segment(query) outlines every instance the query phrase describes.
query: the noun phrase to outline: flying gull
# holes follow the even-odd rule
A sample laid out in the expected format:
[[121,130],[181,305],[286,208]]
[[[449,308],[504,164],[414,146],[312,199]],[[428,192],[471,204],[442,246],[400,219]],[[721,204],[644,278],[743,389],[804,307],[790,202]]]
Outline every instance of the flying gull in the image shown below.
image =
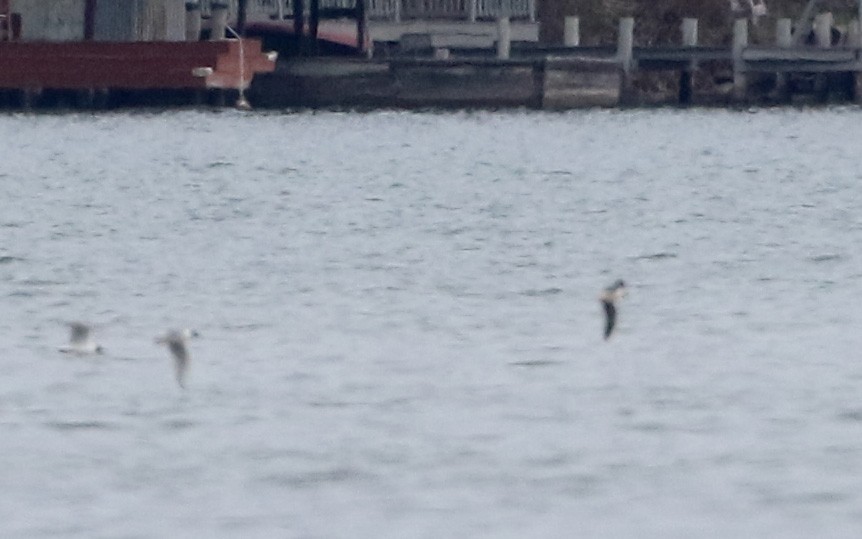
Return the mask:
[[81,322],[71,322],[67,324],[70,329],[70,344],[59,347],[59,351],[65,353],[71,353],[79,355],[94,354],[102,354],[104,351],[103,347],[92,340],[90,326]]
[[185,376],[188,369],[189,357],[187,343],[190,338],[199,336],[196,331],[187,329],[181,330],[171,330],[164,336],[156,339],[156,344],[163,344],[167,345],[174,359],[176,380],[181,388],[185,388]]
[[617,315],[616,303],[625,295],[625,283],[622,279],[618,279],[611,286],[604,289],[599,298],[604,308],[605,316],[604,340],[609,339],[615,327]]

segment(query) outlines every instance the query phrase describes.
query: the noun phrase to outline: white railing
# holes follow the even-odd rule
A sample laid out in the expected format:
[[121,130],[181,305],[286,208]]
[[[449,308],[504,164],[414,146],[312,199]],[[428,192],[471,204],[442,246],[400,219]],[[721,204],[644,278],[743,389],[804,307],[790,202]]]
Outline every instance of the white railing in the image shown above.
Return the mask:
[[[366,8],[370,19],[384,20],[419,19],[445,19],[474,21],[484,19],[494,19],[501,16],[507,16],[518,19],[536,20],[536,0],[366,0]],[[248,0],[249,19],[277,19],[291,16],[293,9],[293,0]],[[320,8],[337,7],[349,8],[355,6],[355,0],[320,0]],[[231,14],[235,13],[236,0],[231,0]],[[304,0],[306,13],[309,8],[310,0]],[[218,0],[203,0],[205,4]]]

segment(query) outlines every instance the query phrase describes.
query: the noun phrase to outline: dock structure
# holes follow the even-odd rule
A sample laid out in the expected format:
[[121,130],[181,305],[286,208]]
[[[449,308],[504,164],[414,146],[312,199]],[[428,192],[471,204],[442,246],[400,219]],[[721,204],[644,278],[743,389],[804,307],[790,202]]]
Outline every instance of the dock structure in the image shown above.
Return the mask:
[[[188,92],[192,94],[248,91],[254,105],[274,107],[520,107],[558,109],[599,106],[608,107],[658,103],[719,103],[782,102],[803,94],[822,100],[839,93],[862,101],[862,29],[857,18],[850,26],[849,37],[836,41],[833,15],[815,12],[816,0],[810,0],[800,20],[777,19],[774,43],[751,43],[748,18],[732,21],[732,42],[722,46],[701,45],[697,19],[681,19],[677,45],[645,46],[636,43],[637,20],[620,18],[616,43],[584,47],[578,17],[565,18],[563,45],[539,44],[534,0],[511,0],[508,10],[492,9],[492,3],[473,0],[453,3],[447,0],[157,0],[106,3],[93,0],[56,0],[49,18],[43,4],[22,0],[0,0],[0,101],[31,105],[52,91],[78,92],[82,103],[113,92]],[[319,56],[323,42],[342,47],[341,56]],[[278,63],[266,50],[288,43]],[[441,20],[411,18],[438,11],[447,17]],[[53,17],[63,7],[70,16],[66,20]],[[57,19],[56,29],[37,22]],[[659,91],[646,83],[660,79]],[[336,21],[326,16],[346,16]]]
[[[841,79],[844,95],[859,95],[859,91],[847,86],[856,82],[862,69],[859,47],[824,48],[748,45],[747,20],[736,21],[736,37],[731,47],[697,45],[695,21],[685,21],[687,44],[657,47],[636,46],[630,38],[623,38],[615,45],[599,46],[551,47],[533,43],[512,43],[508,58],[500,57],[499,50],[451,47],[443,37],[420,34],[405,36],[400,54],[378,59],[300,58],[286,59],[275,73],[259,76],[253,88],[257,102],[264,106],[343,107],[522,107],[552,109],[628,106],[652,102],[637,87],[638,79],[652,73],[676,74],[677,90],[663,102],[684,104],[699,103],[744,104],[763,101],[788,102],[791,81],[801,79],[816,81],[819,75],[841,74],[850,76]],[[727,82],[715,81],[712,95],[698,95],[694,83],[695,75],[715,77],[715,73],[726,73]],[[829,91],[809,81],[809,94],[820,100]],[[772,80],[766,93],[751,83],[763,77]],[[632,21],[622,21],[623,35],[631,36]]]
[[[599,46],[583,46],[579,17],[565,17],[563,46],[539,44],[533,2],[520,0],[512,16],[475,10],[490,4],[472,0],[454,4],[433,0],[418,3],[411,0],[272,0],[245,0],[258,11],[248,16],[249,26],[263,39],[288,27],[308,35],[309,26],[291,26],[290,7],[309,1],[324,7],[332,3],[352,5],[365,1],[369,18],[368,42],[357,42],[358,29],[349,21],[318,21],[316,37],[353,45],[358,54],[348,59],[283,56],[277,72],[257,78],[254,89],[258,102],[276,106],[347,107],[385,106],[500,107],[516,106],[557,109],[597,106],[622,106],[649,103],[719,103],[784,102],[797,95],[822,100],[839,89],[842,96],[860,96],[857,85],[862,84],[859,22],[855,22],[855,38],[833,45],[829,37],[833,32],[831,14],[816,14],[817,0],[810,0],[801,18],[794,22],[787,19],[777,19],[774,44],[750,43],[748,18],[733,20],[732,43],[723,46],[701,45],[697,19],[688,18],[681,20],[678,45],[642,46],[635,41],[637,21],[629,17],[619,20],[617,42]],[[446,20],[410,20],[417,7],[452,6],[464,12]],[[674,91],[655,98],[643,82],[652,78],[674,81],[661,88]],[[281,12],[267,13],[266,6],[281,7]]]
[[[0,105],[29,108],[42,105],[83,106],[190,104],[212,100],[216,105],[230,93],[238,94],[242,101],[256,73],[275,71],[275,55],[262,52],[260,40],[230,38],[225,16],[221,18],[220,34],[211,30],[208,40],[202,40],[199,3],[174,0],[142,0],[135,2],[97,2],[93,0],[53,0],[49,2],[35,2],[28,0],[0,0]],[[220,28],[214,23],[219,17],[213,17],[210,24],[213,29]],[[220,15],[214,1],[213,14]]]

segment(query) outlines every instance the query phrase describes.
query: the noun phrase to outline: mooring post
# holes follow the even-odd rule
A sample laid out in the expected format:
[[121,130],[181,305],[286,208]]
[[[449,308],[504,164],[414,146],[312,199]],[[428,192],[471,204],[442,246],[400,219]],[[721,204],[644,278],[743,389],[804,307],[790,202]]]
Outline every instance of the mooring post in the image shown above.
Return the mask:
[[742,54],[748,43],[748,19],[742,18],[735,20],[733,28],[732,57],[733,55],[734,91],[734,98],[740,101],[744,101],[747,97],[747,84]]
[[630,98],[631,80],[631,74],[633,67],[634,18],[628,17],[619,19],[617,50],[617,59],[622,73],[621,90],[621,100],[625,101]]
[[[831,12],[819,13],[815,18],[813,28],[815,37],[816,45],[821,48],[831,48],[831,34],[833,23],[833,16]],[[822,102],[827,102],[829,94],[829,82],[827,73],[819,73],[815,75],[814,84],[815,85],[814,92],[817,99]]]
[[509,17],[499,17],[497,20],[497,59],[509,59],[511,50],[511,26]]
[[781,18],[776,20],[776,45],[781,48],[789,48],[793,45],[792,32],[792,20],[788,18]]
[[210,41],[217,41],[225,39],[225,33],[227,25],[228,13],[229,6],[226,2],[220,1],[211,3],[210,32]]
[[185,4],[186,15],[185,20],[186,23],[185,28],[186,41],[194,42],[200,40],[201,26],[201,16],[200,3],[197,1],[187,1]]
[[309,39],[308,50],[311,56],[317,56],[319,52],[318,41],[320,17],[320,0],[310,0],[308,21]]
[[357,50],[369,58],[372,56],[373,51],[369,37],[369,21],[366,0],[356,0],[357,35]]
[[[788,18],[781,18],[776,21],[776,46],[780,48],[789,48],[793,46],[792,27],[792,20]],[[790,99],[790,89],[788,83],[788,75],[782,72],[776,73],[776,83],[775,92],[778,99],[782,101],[786,101]]]
[[236,26],[237,26],[236,31],[240,36],[245,36],[245,28],[247,20],[247,16],[248,0],[236,0],[237,11]]
[[825,48],[831,47],[831,32],[834,19],[831,12],[825,12],[817,15],[814,20],[814,31],[816,43],[818,47]]
[[694,18],[684,18],[681,25],[682,39],[682,45],[689,47],[693,47],[697,45],[698,39],[698,19]]
[[564,20],[564,46],[571,47],[576,47],[580,45],[580,18],[576,16],[566,16]]
[[854,48],[858,48],[862,47],[862,27],[860,27],[860,19],[852,19],[848,26],[847,39],[847,46]]
[[[685,69],[683,69],[680,75],[679,90],[679,102],[682,104],[690,104],[693,92],[693,73],[696,68],[696,61],[692,60]],[[698,20],[694,18],[684,18],[681,25],[682,39],[682,45],[686,47],[696,47],[698,39]]]
[[294,0],[292,4],[293,10],[292,14],[293,18],[293,30],[295,39],[296,39],[300,55],[304,55],[306,51],[305,34],[305,4],[304,0]]
[[[848,44],[857,49],[862,48],[862,1],[859,5],[860,13],[860,17],[851,21],[848,39]],[[854,101],[858,104],[862,104],[862,71],[856,71],[853,75],[853,95]]]

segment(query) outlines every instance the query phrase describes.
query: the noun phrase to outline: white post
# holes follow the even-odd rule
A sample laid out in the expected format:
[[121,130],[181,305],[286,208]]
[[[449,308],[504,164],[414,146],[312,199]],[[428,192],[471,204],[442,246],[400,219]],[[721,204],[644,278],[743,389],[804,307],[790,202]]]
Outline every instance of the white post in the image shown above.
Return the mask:
[[[697,65],[696,60],[692,59],[686,68],[681,71],[679,85],[679,102],[682,104],[690,104],[693,93],[693,73]],[[682,43],[683,47],[696,47],[698,39],[698,20],[695,18],[684,18],[681,25]]]
[[216,1],[211,4],[210,31],[210,41],[216,41],[225,39],[225,31],[227,27],[228,11],[228,4],[223,1]]
[[621,65],[627,77],[632,69],[633,57],[633,42],[634,18],[627,17],[619,19],[619,24],[617,50],[617,58]]
[[499,17],[497,21],[497,57],[500,59],[510,59],[511,43],[511,26],[509,17]]
[[580,45],[579,17],[573,16],[566,16],[564,20],[564,45],[568,47],[576,47]]
[[776,21],[776,46],[783,48],[790,48],[792,45],[792,21],[788,18],[781,18]]
[[733,28],[733,43],[732,47],[733,55],[734,87],[734,96],[740,100],[744,100],[747,95],[747,85],[746,76],[743,70],[744,66],[742,55],[743,50],[748,46],[748,19],[743,18],[735,20]]
[[860,26],[860,20],[855,19],[850,22],[848,29],[847,44],[851,47],[858,48],[862,47],[862,26]]
[[682,45],[691,47],[696,46],[698,41],[698,19],[694,18],[684,18],[681,25],[682,37]]
[[280,21],[284,21],[285,7],[286,0],[276,0],[277,6],[277,19]]
[[197,1],[188,1],[185,3],[186,15],[185,36],[187,41],[197,41],[200,39],[201,25],[201,18],[200,3]]
[[[694,18],[684,18],[681,25],[682,41],[682,45],[686,47],[696,47],[698,43],[698,19]],[[689,70],[694,70],[696,67],[696,63],[693,59],[689,66]]]
[[[468,21],[472,23],[476,22],[478,9],[478,0],[466,0],[468,5]],[[396,0],[399,2],[400,4],[400,0]]]
[[829,48],[831,45],[831,31],[833,23],[833,16],[831,12],[818,14],[815,18],[814,23],[814,29],[817,45],[822,48]]
[[[858,5],[858,15],[853,26],[855,30],[855,38],[851,44],[855,47],[862,47],[862,0],[859,0]],[[856,72],[854,75],[854,96],[857,104],[862,104],[862,72]]]
[[[781,18],[776,21],[776,46],[780,48],[789,48],[793,46],[792,25],[792,20],[788,18]],[[777,73],[775,92],[778,97],[782,100],[786,100],[790,99],[788,81],[788,75],[785,73]]]

